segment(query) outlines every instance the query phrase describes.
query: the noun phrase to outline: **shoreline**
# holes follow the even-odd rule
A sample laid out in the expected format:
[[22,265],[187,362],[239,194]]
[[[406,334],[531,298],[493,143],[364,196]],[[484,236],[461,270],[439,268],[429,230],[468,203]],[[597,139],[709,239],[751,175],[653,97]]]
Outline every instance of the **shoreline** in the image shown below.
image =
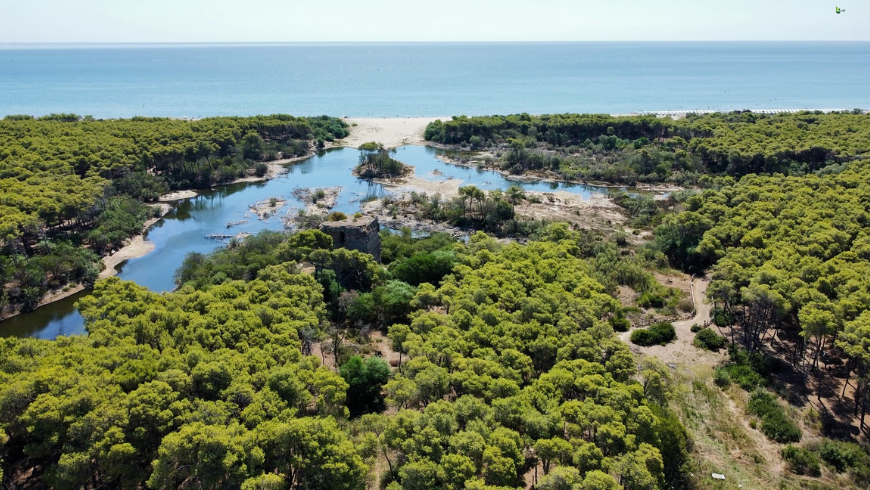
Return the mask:
[[[155,249],[155,245],[144,238],[148,230],[173,208],[176,202],[198,196],[201,191],[224,185],[269,181],[285,173],[289,164],[305,160],[314,156],[321,150],[311,150],[306,155],[266,162],[268,169],[262,177],[251,176],[239,178],[230,182],[217,184],[205,188],[177,190],[159,197],[156,205],[161,207],[160,215],[146,221],[141,232],[129,238],[125,246],[111,254],[101,257],[104,268],[97,277],[101,279],[117,275],[116,267],[126,261],[146,256]],[[438,148],[442,146],[422,139],[427,124],[437,120],[447,121],[453,117],[413,117],[381,118],[369,117],[365,118],[342,118],[348,124],[350,133],[347,137],[332,143],[327,143],[323,150],[335,148],[355,148],[366,142],[375,141],[389,148],[410,145],[419,146],[428,145]],[[400,182],[382,182],[398,191],[410,188],[416,188],[425,192],[440,191],[445,195],[455,193],[461,182],[444,181],[440,186],[412,173]],[[65,291],[57,290],[47,292],[40,301],[36,309],[73,295],[85,289],[84,285],[76,284]],[[542,181],[595,185],[601,187],[624,187],[618,185],[554,180],[551,176],[530,175],[524,177]],[[0,321],[22,314],[20,310],[9,313],[0,313]],[[448,157],[438,157],[445,163],[460,166],[472,166],[455,161]],[[508,177],[517,178],[500,169],[486,167]],[[658,191],[665,191],[673,189],[648,189]]]
[[[659,183],[661,184],[637,183],[633,185],[623,184],[617,184],[600,181],[574,181],[556,177],[543,173],[533,171],[518,175],[514,174],[492,165],[481,164],[479,167],[486,170],[498,173],[507,180],[512,180],[520,182],[526,182],[530,181],[562,184],[591,186],[609,189],[629,188],[647,192],[677,192],[687,188],[674,185]],[[437,155],[436,158],[446,164],[466,168],[477,168],[478,166],[469,162],[462,162],[445,155]],[[429,146],[447,150],[453,150],[447,146],[430,143]]]
[[[207,188],[177,190],[159,197],[156,203],[150,205],[160,207],[159,216],[148,219],[144,224],[141,232],[129,238],[127,244],[115,252],[101,257],[101,261],[104,267],[98,276],[98,280],[118,275],[117,266],[126,261],[143,257],[152,252],[156,246],[145,238],[148,230],[174,208],[174,202],[198,196],[200,191],[226,185],[241,183],[250,183],[270,180],[283,174],[288,164],[307,159],[317,154],[317,151],[311,151],[303,156],[265,162],[269,168],[263,177],[256,176],[239,178],[227,183],[216,184]],[[0,311],[0,322],[24,313],[30,312],[78,293],[86,288],[83,284],[79,283],[66,289],[51,290],[46,293],[34,309],[23,313],[20,308],[10,311]],[[328,144],[324,149],[340,147],[339,145]]]
[[[155,205],[161,207],[159,216],[148,219],[143,225],[142,232],[130,238],[128,243],[123,247],[115,252],[101,257],[103,269],[98,275],[97,280],[117,275],[116,267],[124,261],[142,257],[154,250],[155,246],[152,242],[145,240],[145,235],[150,227],[160,220],[171,210],[172,206],[161,201]],[[24,313],[29,313],[47,305],[66,298],[86,289],[85,284],[77,283],[73,285],[66,285],[67,289],[51,290],[47,291],[34,309],[23,313],[19,308],[13,311],[0,313],[0,322]]]

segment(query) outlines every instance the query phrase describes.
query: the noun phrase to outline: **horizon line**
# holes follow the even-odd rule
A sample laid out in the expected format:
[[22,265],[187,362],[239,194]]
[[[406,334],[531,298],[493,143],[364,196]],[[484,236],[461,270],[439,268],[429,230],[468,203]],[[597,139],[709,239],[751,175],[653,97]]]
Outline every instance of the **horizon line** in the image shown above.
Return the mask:
[[755,40],[751,39],[729,40],[711,40],[707,39],[689,40],[652,40],[637,39],[633,40],[453,40],[377,41],[0,41],[0,46],[31,46],[54,45],[265,45],[344,44],[562,44],[585,43],[870,43],[870,40],[789,39],[775,40]]

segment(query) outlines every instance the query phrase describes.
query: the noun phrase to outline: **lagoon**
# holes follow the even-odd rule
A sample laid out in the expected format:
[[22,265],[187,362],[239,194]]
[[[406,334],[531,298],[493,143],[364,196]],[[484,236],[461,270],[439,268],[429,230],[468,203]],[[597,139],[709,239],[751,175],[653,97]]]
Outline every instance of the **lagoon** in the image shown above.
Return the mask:
[[[213,234],[256,233],[263,230],[284,230],[283,216],[296,213],[305,206],[292,196],[295,188],[342,187],[335,210],[350,214],[359,210],[362,200],[386,196],[389,192],[383,185],[354,177],[350,172],[358,162],[359,152],[351,148],[337,148],[321,152],[312,157],[288,166],[286,172],[269,181],[226,185],[203,191],[195,197],[179,201],[171,211],[147,231],[147,237],[156,247],[148,255],[121,263],[118,278],[133,281],[154,291],[170,291],[175,287],[174,274],[188,253],[209,253],[226,244],[206,237]],[[512,179],[495,171],[449,164],[438,158],[445,150],[422,146],[405,146],[397,149],[395,158],[414,167],[416,175],[427,180],[459,180],[464,185],[474,185],[485,190],[506,189],[512,185],[518,185],[527,190],[548,192],[558,190],[570,192],[586,200],[595,192],[607,192],[607,188],[585,184]],[[72,306],[86,291],[0,323],[0,335],[52,339],[60,335],[85,334],[83,318]],[[272,197],[284,198],[288,203],[275,215],[263,221],[248,209],[252,204]],[[229,223],[243,222],[228,228]]]

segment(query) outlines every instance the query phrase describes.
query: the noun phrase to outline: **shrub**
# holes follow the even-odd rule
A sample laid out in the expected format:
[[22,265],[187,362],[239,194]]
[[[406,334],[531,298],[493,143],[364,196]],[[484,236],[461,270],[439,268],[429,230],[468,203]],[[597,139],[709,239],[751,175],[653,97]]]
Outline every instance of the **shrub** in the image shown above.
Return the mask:
[[740,385],[745,391],[751,391],[759,387],[766,386],[768,382],[769,373],[774,372],[780,368],[776,360],[756,353],[750,356],[745,350],[733,347],[729,347],[729,351],[731,359],[730,363],[724,367],[728,372],[730,381]]
[[268,169],[268,165],[264,163],[261,162],[256,164],[254,169],[255,171],[255,175],[258,177],[262,177],[267,173]]
[[756,372],[748,365],[731,365],[727,368],[731,376],[731,379],[745,390],[750,391],[762,386],[766,386],[767,380]]
[[749,413],[757,416],[762,419],[761,431],[769,438],[777,442],[782,443],[799,442],[802,436],[802,433],[798,426],[786,416],[785,410],[777,401],[774,395],[763,390],[758,389],[751,394],[749,405],[747,409]]
[[659,295],[655,293],[651,292],[647,292],[642,294],[638,300],[638,305],[644,308],[659,308],[663,307],[665,303],[663,298]]
[[665,345],[670,342],[676,340],[675,330],[672,324],[668,323],[658,323],[646,329],[640,329],[633,331],[630,337],[631,342],[641,346],[660,345]]
[[711,313],[711,316],[714,323],[719,326],[724,327],[734,324],[734,319],[732,315],[727,314],[721,307],[714,307]]
[[723,336],[716,333],[711,329],[707,328],[702,328],[696,335],[693,343],[696,347],[712,351],[717,351],[726,345],[727,339]]
[[820,463],[819,456],[810,450],[805,448],[789,445],[782,449],[782,457],[789,463],[789,467],[792,472],[799,475],[820,476]]
[[339,221],[343,221],[347,219],[347,215],[341,212],[333,212],[328,216],[327,220],[333,222]]
[[691,298],[681,298],[677,303],[677,307],[680,311],[688,313],[694,311],[694,304]]
[[454,252],[444,251],[437,251],[430,253],[417,254],[411,257],[394,263],[390,270],[394,278],[415,286],[427,282],[436,286],[438,285],[443,277],[451,272],[456,262],[456,258]]
[[714,375],[713,379],[715,384],[723,388],[730,386],[731,382],[731,378],[730,371],[725,367],[717,367],[714,371]]
[[757,416],[763,418],[776,410],[781,408],[778,404],[774,395],[764,390],[755,390],[751,396],[749,404],[747,409],[749,413]]
[[690,330],[692,333],[696,333],[704,328],[697,324],[693,324],[690,328]]
[[632,332],[630,336],[631,342],[637,345],[646,346],[653,345],[652,337],[647,329],[639,329]]
[[615,235],[615,241],[618,246],[622,247],[626,245],[627,243],[627,235],[625,231],[618,231]]
[[859,462],[863,461],[865,467],[869,463],[870,457],[862,451],[861,447],[857,444],[839,441],[825,440],[819,449],[820,456],[824,462],[833,468],[838,472],[843,472],[848,468],[856,466]]
[[786,417],[785,413],[781,412],[776,412],[778,413],[762,419],[761,431],[769,438],[779,443],[799,442],[802,437],[802,432],[798,426],[792,421]]
[[629,330],[630,324],[629,320],[625,318],[624,314],[620,312],[619,314],[610,318],[609,322],[614,330],[614,331],[619,332],[625,332]]

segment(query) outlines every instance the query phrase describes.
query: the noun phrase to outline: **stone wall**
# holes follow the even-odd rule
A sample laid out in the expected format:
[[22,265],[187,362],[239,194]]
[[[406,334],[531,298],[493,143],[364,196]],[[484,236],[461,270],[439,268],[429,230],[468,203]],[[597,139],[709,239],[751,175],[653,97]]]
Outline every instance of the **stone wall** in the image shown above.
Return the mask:
[[359,218],[350,217],[342,221],[328,221],[321,224],[320,230],[332,237],[334,248],[345,248],[360,251],[374,256],[375,260],[380,262],[381,244],[379,233],[379,223],[376,217],[363,216]]

